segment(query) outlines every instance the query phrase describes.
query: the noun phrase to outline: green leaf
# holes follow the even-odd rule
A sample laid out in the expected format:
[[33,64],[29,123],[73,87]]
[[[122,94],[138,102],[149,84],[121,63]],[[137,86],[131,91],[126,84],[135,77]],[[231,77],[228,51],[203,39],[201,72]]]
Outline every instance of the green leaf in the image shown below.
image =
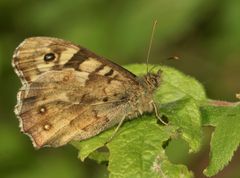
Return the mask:
[[201,143],[202,136],[201,123],[201,119],[199,109],[194,100],[190,98],[184,98],[171,103],[170,103],[162,105],[162,107],[160,104],[160,110],[162,114],[166,115],[169,119],[171,124],[178,126],[180,128],[181,136],[188,143],[190,147],[190,152],[195,152],[199,150]]
[[[203,104],[201,108],[200,108],[202,116],[202,124],[206,126],[217,126],[217,123],[220,122],[221,119],[225,119],[234,115],[236,115],[235,111],[240,105],[240,103],[238,102],[229,102],[212,100],[208,100],[207,102]],[[223,117],[224,116],[226,117]]]
[[240,143],[240,105],[234,105],[230,106],[208,106],[201,108],[203,116],[205,125],[212,125],[216,126],[214,133],[212,134],[210,156],[210,162],[208,166],[204,171],[204,174],[208,176],[213,176],[221,170],[228,164]]
[[113,129],[110,129],[90,139],[85,140],[78,142],[80,141],[72,141],[71,144],[79,150],[78,158],[83,161],[84,161],[85,158],[89,156],[89,154],[93,152],[99,148],[103,147],[107,141],[111,136],[113,133]]
[[[197,103],[201,103],[206,100],[206,96],[205,91],[203,87],[197,80],[192,77],[188,76],[177,70],[173,68],[165,66],[157,66],[149,65],[150,70],[153,66],[154,68],[153,72],[157,72],[159,70],[163,71],[162,72],[162,83],[158,89],[156,93],[157,101],[162,104],[167,103],[173,102],[182,98],[187,97],[194,99]],[[134,65],[130,65],[126,66],[127,69],[131,71],[135,74],[140,76],[146,74],[146,65],[144,64],[132,64]]]
[[[197,152],[200,148],[202,136],[201,125],[201,118],[199,110],[199,106],[206,101],[206,95],[203,86],[197,81],[194,78],[187,76],[180,72],[172,68],[164,66],[153,66],[155,67],[153,71],[157,72],[158,70],[162,70],[162,84],[158,89],[155,95],[155,101],[159,106],[160,112],[165,115],[169,118],[171,124],[177,125],[180,129],[180,133],[182,138],[187,141],[190,147],[190,152]],[[137,64],[127,66],[128,69],[138,75],[144,75],[144,71],[145,65]],[[152,68],[151,64],[148,68]]]
[[95,151],[91,153],[88,157],[89,158],[96,161],[96,162],[100,164],[100,163],[107,162],[108,162],[109,158],[109,154],[108,150],[106,151],[101,151],[95,150]]
[[[109,150],[109,155],[105,152],[106,153],[96,152],[96,151],[92,153],[93,150],[98,148],[104,145],[114,131],[114,129],[104,132],[93,138],[85,141],[72,143],[79,151],[79,158],[82,160],[88,156],[92,159],[97,160],[98,163],[109,160],[109,165],[110,177],[153,177],[178,177],[179,175],[183,175],[183,177],[192,177],[192,173],[188,171],[186,167],[182,165],[175,165],[169,162],[167,157],[162,147],[163,143],[169,139],[174,133],[177,127],[169,126],[159,126],[155,117],[146,116],[130,121],[126,122],[119,130],[111,142],[106,145]],[[99,144],[96,139],[96,138],[100,137]]]
[[146,116],[136,120],[132,123],[126,123],[125,127],[121,129],[121,133],[113,140],[107,145],[110,151],[109,164],[110,177],[112,178],[116,177],[121,178],[136,177],[134,178],[157,177],[171,177],[175,178],[182,174],[186,177],[191,177],[192,174],[188,171],[186,167],[181,165],[174,165],[168,161],[168,159],[162,147],[163,142],[168,140],[175,130],[175,128],[170,126],[160,126],[156,123],[156,119],[153,117],[148,117]]

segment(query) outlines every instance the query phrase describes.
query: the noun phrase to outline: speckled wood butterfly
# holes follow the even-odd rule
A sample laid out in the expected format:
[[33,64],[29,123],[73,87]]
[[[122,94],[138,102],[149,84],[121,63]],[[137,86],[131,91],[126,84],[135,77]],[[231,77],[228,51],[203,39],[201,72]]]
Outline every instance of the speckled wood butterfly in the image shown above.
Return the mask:
[[115,125],[120,126],[123,121],[128,119],[132,119],[146,112],[154,112],[155,108],[153,97],[154,90],[160,85],[160,72],[156,73],[149,72],[142,77],[138,77],[122,67],[104,58],[97,55],[82,47],[67,41],[55,38],[47,37],[33,37],[25,40],[18,46],[14,53],[12,64],[23,85],[17,95],[17,104],[15,108],[15,112],[20,122],[21,130],[30,137],[33,143],[34,147],[39,148],[46,146],[50,146],[57,147],[65,144],[72,140],[82,140],[90,138]]

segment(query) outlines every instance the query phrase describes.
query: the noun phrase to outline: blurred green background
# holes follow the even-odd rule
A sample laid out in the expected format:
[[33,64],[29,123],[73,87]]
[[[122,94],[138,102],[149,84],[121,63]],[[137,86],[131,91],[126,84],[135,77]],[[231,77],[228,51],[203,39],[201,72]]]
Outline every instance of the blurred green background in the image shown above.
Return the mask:
[[[21,84],[11,66],[11,60],[14,49],[24,38],[32,36],[51,36],[66,39],[86,47],[100,55],[104,56],[119,64],[142,63],[146,61],[146,54],[153,21],[157,18],[158,22],[150,60],[154,64],[163,64],[175,67],[187,74],[193,76],[203,83],[210,98],[235,101],[235,94],[240,91],[240,84],[239,80],[240,72],[240,0],[234,0],[144,0],[123,0],[119,1],[101,0],[78,1],[54,0],[31,1],[27,0],[0,0],[0,7],[0,86],[0,178],[75,178],[91,177],[98,178],[107,177],[106,165],[100,165],[88,159],[83,163],[77,159],[77,151],[70,145],[57,149],[45,148],[41,150],[34,150],[28,137],[20,133],[17,119],[13,112],[16,101],[16,94]],[[174,141],[169,146],[167,152],[173,162],[187,164],[195,173],[196,178],[203,178],[202,170],[208,165],[210,129],[206,128],[204,146],[200,153],[187,155],[187,145],[181,140]],[[214,178],[239,178],[240,151],[237,151],[230,165]],[[172,56],[179,56],[181,60],[166,60]]]

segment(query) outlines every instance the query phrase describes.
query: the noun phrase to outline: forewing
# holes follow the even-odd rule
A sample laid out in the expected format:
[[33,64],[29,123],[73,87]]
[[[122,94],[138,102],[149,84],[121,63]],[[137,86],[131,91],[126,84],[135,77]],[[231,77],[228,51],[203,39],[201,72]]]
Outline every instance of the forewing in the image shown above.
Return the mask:
[[[61,39],[48,37],[32,37],[24,40],[16,49],[13,56],[12,64],[17,74],[20,78],[23,84],[28,84],[34,81],[40,75],[45,72],[52,70],[61,70],[64,68],[74,68],[75,70],[79,70],[87,72],[92,72],[96,71],[101,75],[114,76],[118,75],[117,77],[122,79],[127,78],[135,79],[135,75],[118,65],[106,59],[105,59],[82,47]],[[48,54],[54,55],[54,60],[45,60]]]

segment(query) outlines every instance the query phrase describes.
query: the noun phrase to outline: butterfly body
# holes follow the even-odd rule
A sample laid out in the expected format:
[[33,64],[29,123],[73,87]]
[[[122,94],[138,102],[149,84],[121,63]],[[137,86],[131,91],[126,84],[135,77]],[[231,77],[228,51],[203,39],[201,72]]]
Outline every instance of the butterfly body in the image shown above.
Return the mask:
[[120,66],[104,58],[100,57],[84,48],[63,40],[55,38],[43,37],[35,37],[24,40],[16,50],[13,57],[13,66],[23,85],[18,93],[18,102],[15,108],[15,112],[20,122],[20,129],[31,138],[34,146],[38,148],[45,146],[50,146],[57,147],[65,144],[72,140],[83,140],[94,136],[126,119],[132,119],[146,112],[153,112],[153,93],[160,83],[160,74],[149,73],[142,77],[138,77]]

